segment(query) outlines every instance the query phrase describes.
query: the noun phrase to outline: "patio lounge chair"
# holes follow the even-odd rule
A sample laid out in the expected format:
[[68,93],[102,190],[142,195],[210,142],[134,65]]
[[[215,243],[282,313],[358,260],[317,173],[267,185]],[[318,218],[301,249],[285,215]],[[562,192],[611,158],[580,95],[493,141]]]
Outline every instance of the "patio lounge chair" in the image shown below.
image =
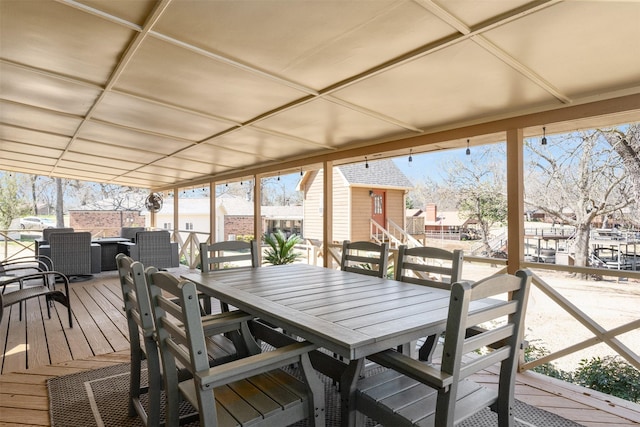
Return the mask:
[[136,234],[139,232],[147,230],[144,228],[146,227],[122,227],[120,231],[120,237],[128,239],[130,242],[135,243]]
[[[269,352],[258,354],[210,368],[205,348],[204,335],[200,319],[196,285],[192,282],[179,280],[169,273],[149,268],[147,272],[147,280],[150,291],[157,336],[162,357],[165,391],[167,398],[167,425],[176,425],[178,420],[178,408],[181,400],[186,399],[199,413],[201,426],[246,425],[270,427],[289,425],[305,418],[311,426],[324,426],[324,386],[314,371],[308,353],[318,347],[310,342],[297,342]],[[176,374],[176,363],[182,363],[192,374],[194,378],[181,381]],[[280,368],[298,363],[303,380],[296,378]],[[179,305],[172,302],[171,298],[179,298]],[[278,402],[269,396],[279,396]]]
[[58,233],[63,233],[74,232],[74,228],[67,227],[63,228],[47,228],[42,231],[42,239],[35,239],[34,244],[35,242],[35,254],[40,256],[40,247],[44,245],[49,245],[49,238],[51,234]]
[[171,237],[168,231],[162,230],[154,231],[137,231],[135,239],[135,243],[131,242],[118,243],[118,250],[121,252],[146,266],[153,266],[162,269],[175,267],[179,266],[178,244],[175,242],[171,242]]
[[92,243],[92,237],[90,232],[57,232],[48,236],[49,244],[40,246],[40,255],[48,256],[51,260],[55,269],[69,277],[74,276],[90,276],[101,272],[101,249],[100,245],[96,243]]
[[[531,273],[522,269],[514,275],[496,275],[472,284],[459,281],[452,286],[442,362],[440,368],[411,358],[394,350],[388,350],[369,356],[370,360],[388,368],[382,372],[358,381],[355,404],[359,423],[363,423],[362,413],[384,425],[395,426],[405,425],[449,427],[488,407],[497,412],[499,426],[514,426],[513,414],[515,379],[517,367],[517,356],[521,348],[522,325],[531,279]],[[498,390],[489,389],[468,379],[471,374],[500,363]],[[504,302],[489,309],[483,307],[481,303],[471,309],[474,301],[497,296],[506,297]],[[467,328],[480,324],[487,325],[482,333],[469,338],[465,337]],[[506,322],[495,322],[506,318]]]

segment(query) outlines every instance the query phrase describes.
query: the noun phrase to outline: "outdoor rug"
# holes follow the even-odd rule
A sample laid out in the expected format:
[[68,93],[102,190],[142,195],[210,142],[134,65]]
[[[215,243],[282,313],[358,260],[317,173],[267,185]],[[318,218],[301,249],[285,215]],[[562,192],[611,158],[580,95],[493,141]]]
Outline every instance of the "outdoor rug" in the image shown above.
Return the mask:
[[[129,381],[129,364],[122,364],[54,378],[47,381],[50,400],[51,425],[57,427],[94,426],[116,427],[141,426],[139,419],[127,417],[127,405]],[[575,427],[580,425],[574,422],[516,400],[515,413],[517,427]],[[330,379],[321,375],[325,384],[326,412],[326,427],[336,427],[340,425],[339,396]],[[497,416],[487,409],[466,420],[460,426],[469,427],[497,426]],[[294,424],[295,427],[305,427],[307,421]],[[185,403],[184,413],[191,412],[188,404]],[[374,422],[367,424],[373,426]]]

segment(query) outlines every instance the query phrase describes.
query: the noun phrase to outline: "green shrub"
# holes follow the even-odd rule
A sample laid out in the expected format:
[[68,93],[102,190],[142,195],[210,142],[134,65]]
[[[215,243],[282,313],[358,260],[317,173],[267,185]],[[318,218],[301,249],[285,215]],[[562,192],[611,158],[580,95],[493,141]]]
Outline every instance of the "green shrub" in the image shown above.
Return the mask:
[[264,252],[263,262],[275,265],[289,264],[294,262],[303,256],[294,250],[294,246],[302,242],[300,235],[292,234],[287,238],[282,231],[278,231],[264,236],[264,241],[270,247]]
[[[553,363],[547,362],[532,369],[532,371],[548,376],[566,381],[571,382],[571,373],[562,370],[556,367]],[[549,354],[549,350],[542,344],[531,344],[540,341],[538,340],[532,340],[525,349],[524,354],[525,362],[529,362],[540,358]]]
[[573,373],[573,382],[582,386],[621,398],[636,403],[640,402],[640,371],[628,363],[618,356],[606,356],[604,357],[594,357],[588,360],[584,359],[580,362],[579,366]]

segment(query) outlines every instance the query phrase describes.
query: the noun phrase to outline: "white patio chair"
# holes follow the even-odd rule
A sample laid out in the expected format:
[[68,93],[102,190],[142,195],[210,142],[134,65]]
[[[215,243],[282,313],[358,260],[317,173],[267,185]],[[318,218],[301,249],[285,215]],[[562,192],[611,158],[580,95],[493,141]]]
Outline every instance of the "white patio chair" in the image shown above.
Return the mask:
[[[441,248],[431,247],[422,247],[408,248],[405,244],[398,247],[398,257],[395,268],[395,280],[427,286],[441,289],[450,290],[452,284],[462,279],[463,251],[459,250],[449,251]],[[418,351],[418,359],[425,361],[431,361],[437,344],[438,338],[444,331],[428,336]],[[414,351],[413,345],[410,351]]]
[[[318,347],[310,342],[297,342],[270,352],[258,354],[211,368],[208,364],[203,329],[201,325],[196,285],[192,282],[179,280],[170,274],[149,267],[147,276],[164,373],[164,382],[167,399],[167,425],[177,425],[180,401],[186,399],[199,413],[201,426],[251,425],[268,427],[289,425],[305,418],[311,426],[324,426],[324,388],[311,365],[308,353]],[[192,379],[180,380],[176,374],[176,362],[184,365],[193,375]],[[303,380],[299,379],[278,368],[298,363]],[[228,332],[227,328],[220,328],[219,332]],[[179,305],[173,302],[174,297],[179,300]],[[279,396],[275,400],[270,396]]]
[[[454,283],[452,287],[442,363],[440,368],[424,363],[392,350],[388,350],[372,355],[369,359],[390,369],[358,381],[356,395],[357,421],[361,426],[366,415],[382,425],[395,426],[405,425],[449,427],[488,407],[498,413],[499,426],[513,426],[513,413],[515,378],[522,334],[521,328],[531,281],[531,273],[522,269],[514,275],[497,275],[472,284],[465,282]],[[490,389],[472,381],[467,377],[496,364],[500,364],[498,390]],[[487,308],[480,301],[471,309],[473,303],[484,298],[505,298],[503,303]],[[483,333],[466,338],[466,329],[483,324]]]

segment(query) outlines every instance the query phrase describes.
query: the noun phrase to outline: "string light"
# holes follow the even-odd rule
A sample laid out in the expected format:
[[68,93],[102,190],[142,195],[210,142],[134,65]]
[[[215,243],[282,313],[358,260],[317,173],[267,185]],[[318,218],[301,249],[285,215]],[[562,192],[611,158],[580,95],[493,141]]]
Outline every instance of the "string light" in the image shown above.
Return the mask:
[[365,168],[369,169],[367,168],[369,168],[368,159],[367,161],[367,156],[365,156]]
[[277,180],[278,181],[280,181],[280,174],[278,171]]
[[411,165],[413,160],[412,155],[412,149],[410,149],[410,154],[408,158],[408,161],[410,167]]
[[471,153],[469,145],[470,141],[471,140],[467,139],[467,144],[466,155],[470,155]]
[[300,172],[300,176],[303,176],[303,170],[301,167]]
[[543,127],[543,137],[541,141],[541,145],[547,145],[546,131],[546,127]]

